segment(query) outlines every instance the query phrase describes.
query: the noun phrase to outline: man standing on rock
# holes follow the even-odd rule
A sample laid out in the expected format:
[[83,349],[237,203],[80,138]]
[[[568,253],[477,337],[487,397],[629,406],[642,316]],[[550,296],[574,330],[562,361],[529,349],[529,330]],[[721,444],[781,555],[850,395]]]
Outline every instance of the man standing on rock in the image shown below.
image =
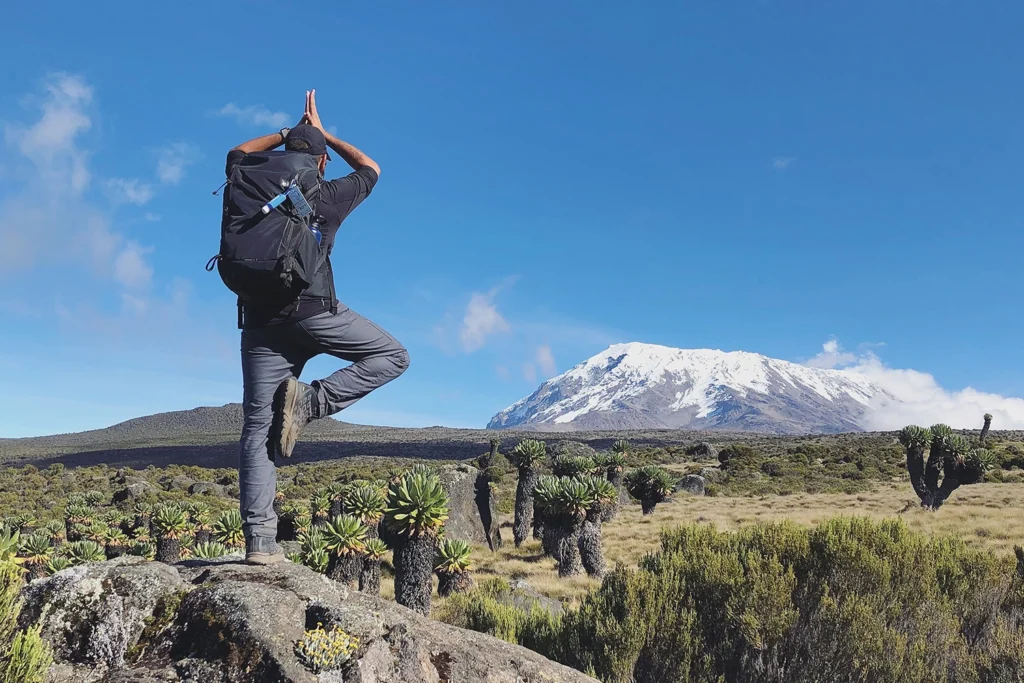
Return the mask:
[[[277,516],[272,508],[276,492],[276,458],[290,457],[301,430],[313,420],[335,414],[403,373],[410,363],[406,349],[384,330],[336,300],[331,265],[328,257],[313,276],[311,285],[289,301],[247,301],[240,303],[241,351],[244,390],[243,403],[244,422],[240,443],[240,508],[246,540],[246,562],[269,565],[284,560],[284,552],[276,542]],[[316,158],[318,195],[309,202],[315,212],[319,247],[329,258],[341,222],[371,193],[380,175],[380,167],[365,153],[325,131],[317,111],[314,91],[307,92],[304,118],[297,126],[245,142],[228,152],[226,173],[231,180],[234,169],[256,163],[256,155],[284,145],[286,152],[309,154]],[[329,354],[352,364],[308,385],[297,380],[306,362],[320,354]],[[328,182],[322,179],[329,158],[328,146],[355,170],[350,174]],[[225,194],[225,214],[228,210],[230,189]]]

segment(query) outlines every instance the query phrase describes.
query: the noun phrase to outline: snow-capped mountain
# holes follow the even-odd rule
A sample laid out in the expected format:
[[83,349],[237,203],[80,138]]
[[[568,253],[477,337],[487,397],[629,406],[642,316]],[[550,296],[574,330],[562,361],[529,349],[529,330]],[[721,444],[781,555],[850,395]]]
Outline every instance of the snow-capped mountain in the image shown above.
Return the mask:
[[700,349],[688,350],[635,342],[615,345],[541,385],[534,393],[495,415],[488,428],[527,427],[549,430],[674,428],[683,429],[721,429],[790,434],[859,431],[862,417],[877,403],[892,398],[864,376],[852,371],[813,368],[752,353]]

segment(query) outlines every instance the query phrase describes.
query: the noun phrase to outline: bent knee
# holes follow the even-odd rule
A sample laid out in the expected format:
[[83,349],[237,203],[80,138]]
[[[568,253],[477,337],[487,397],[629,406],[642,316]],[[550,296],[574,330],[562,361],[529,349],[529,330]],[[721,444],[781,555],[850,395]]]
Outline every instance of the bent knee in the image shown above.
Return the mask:
[[404,347],[401,346],[391,355],[398,375],[402,374],[407,370],[410,364],[410,357],[408,352]]

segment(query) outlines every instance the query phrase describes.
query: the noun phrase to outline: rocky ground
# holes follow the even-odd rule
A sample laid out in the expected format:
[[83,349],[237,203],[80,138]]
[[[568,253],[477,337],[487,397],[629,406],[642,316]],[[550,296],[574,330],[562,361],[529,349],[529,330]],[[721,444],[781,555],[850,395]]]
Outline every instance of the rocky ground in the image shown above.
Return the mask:
[[[172,566],[131,557],[71,568],[27,586],[21,626],[41,624],[44,636],[53,646],[56,662],[51,671],[52,683],[457,683],[581,683],[595,680],[525,649],[485,635],[437,623],[393,603],[349,590],[303,566],[287,562],[270,568],[243,565],[237,556],[215,561],[191,561]],[[340,670],[314,674],[296,655],[296,643],[320,623],[326,628],[337,626],[359,641],[356,651]]]

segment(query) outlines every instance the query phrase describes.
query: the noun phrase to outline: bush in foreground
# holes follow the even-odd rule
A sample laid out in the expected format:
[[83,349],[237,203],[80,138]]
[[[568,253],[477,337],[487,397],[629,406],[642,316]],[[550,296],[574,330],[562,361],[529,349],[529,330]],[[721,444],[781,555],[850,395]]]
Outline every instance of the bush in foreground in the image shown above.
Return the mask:
[[445,617],[459,617],[468,626],[508,638],[609,683],[684,681],[696,683],[811,682],[933,683],[938,682],[1007,683],[1024,680],[1024,550],[1019,560],[969,549],[961,540],[917,535],[899,521],[873,522],[857,518],[837,518],[810,530],[788,523],[755,525],[731,534],[707,526],[685,526],[663,534],[661,551],[643,559],[640,569],[617,568],[544,638],[536,638],[520,629],[498,633],[503,623],[519,624],[529,617],[475,592],[463,597],[458,615],[446,607]]

